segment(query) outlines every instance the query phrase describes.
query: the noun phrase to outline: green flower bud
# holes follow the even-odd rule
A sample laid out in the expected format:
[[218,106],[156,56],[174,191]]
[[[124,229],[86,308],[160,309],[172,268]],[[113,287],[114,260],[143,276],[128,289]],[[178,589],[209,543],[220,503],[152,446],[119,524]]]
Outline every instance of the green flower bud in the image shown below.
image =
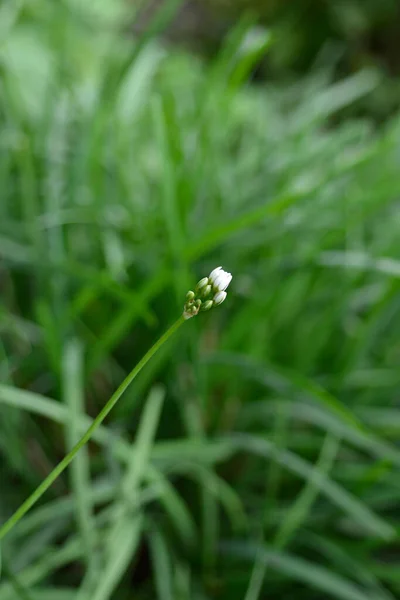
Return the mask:
[[186,295],[186,300],[189,302],[193,301],[195,297],[195,293],[192,291],[188,291]]
[[198,294],[203,288],[207,286],[209,281],[208,278],[209,277],[203,277],[197,284],[195,289]]
[[213,305],[213,301],[212,300],[208,300],[204,302],[201,307],[201,311],[206,311],[211,309]]
[[194,303],[197,308],[200,308],[202,304],[202,303],[201,299],[197,299]]
[[203,288],[201,294],[203,298],[204,298],[208,297],[211,293],[212,289],[212,286],[209,284]]

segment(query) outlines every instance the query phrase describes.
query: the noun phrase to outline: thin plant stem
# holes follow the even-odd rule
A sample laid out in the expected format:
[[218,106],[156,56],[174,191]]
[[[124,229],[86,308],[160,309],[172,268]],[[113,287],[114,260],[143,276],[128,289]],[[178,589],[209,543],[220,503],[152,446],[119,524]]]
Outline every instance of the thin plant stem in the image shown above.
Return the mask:
[[16,511],[0,528],[0,540],[7,534],[41,497],[71,462],[79,451],[90,439],[95,430],[99,427],[128,387],[143,368],[168,339],[174,334],[184,321],[183,315],[160,337],[160,338],[147,352],[122,382],[99,413],[80,440],[75,445],[71,450],[58,464]]

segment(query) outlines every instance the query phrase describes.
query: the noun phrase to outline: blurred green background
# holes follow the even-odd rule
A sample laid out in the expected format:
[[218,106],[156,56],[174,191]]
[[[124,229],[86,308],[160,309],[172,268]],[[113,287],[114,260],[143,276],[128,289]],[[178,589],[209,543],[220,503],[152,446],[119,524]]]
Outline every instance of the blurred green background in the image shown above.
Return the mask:
[[142,372],[93,439],[47,493],[1,542],[0,600],[325,600],[392,600],[400,597],[400,404],[400,231],[399,8],[397,2],[210,2],[204,3],[53,0],[2,0],[0,12],[0,518],[4,522],[64,456],[128,372],[181,312],[186,291],[219,264],[234,274],[226,303],[187,322]]

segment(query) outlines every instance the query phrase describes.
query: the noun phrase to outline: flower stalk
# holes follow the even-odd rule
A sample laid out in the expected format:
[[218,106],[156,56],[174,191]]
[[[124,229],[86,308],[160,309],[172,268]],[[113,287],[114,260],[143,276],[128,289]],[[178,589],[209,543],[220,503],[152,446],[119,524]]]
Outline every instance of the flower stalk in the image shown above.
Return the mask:
[[82,437],[71,450],[58,464],[16,511],[0,528],[0,541],[9,532],[40,498],[68,466],[82,447],[89,441],[95,430],[99,427],[132,382],[144,367],[162,346],[178,329],[185,320],[182,315],[161,337],[147,352],[127,376],[120,385],[99,413],[85,433]]
[[161,337],[147,352],[126,377],[104,406],[80,440],[76,443],[70,451],[57,465],[15,512],[0,528],[0,540],[7,534],[34,505],[69,465],[83,446],[90,440],[93,434],[102,423],[135,378],[156,353],[180,327],[184,321],[196,315],[201,311],[206,311],[222,303],[227,295],[225,291],[232,279],[232,275],[224,271],[221,266],[211,272],[209,277],[202,278],[197,284],[194,291],[189,291],[186,296],[183,314]]

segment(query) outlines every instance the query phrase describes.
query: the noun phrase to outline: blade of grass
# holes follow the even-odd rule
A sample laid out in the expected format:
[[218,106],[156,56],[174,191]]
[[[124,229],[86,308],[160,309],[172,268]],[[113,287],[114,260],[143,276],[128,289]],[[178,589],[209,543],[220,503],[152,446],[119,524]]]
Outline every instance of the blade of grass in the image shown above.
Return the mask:
[[153,109],[155,133],[161,155],[164,180],[162,191],[162,207],[164,219],[168,236],[168,243],[170,250],[170,255],[175,267],[173,271],[176,296],[178,300],[182,294],[182,289],[189,289],[189,282],[188,273],[186,265],[186,247],[179,209],[178,184],[176,170],[176,166],[171,153],[169,135],[177,136],[177,131],[169,132],[166,110],[166,100],[158,96],[154,102]]
[[[124,520],[139,491],[141,483],[149,462],[152,448],[165,397],[165,390],[159,387],[153,387],[147,399],[141,419],[139,424],[135,443],[132,446],[129,459],[121,485],[120,492],[115,499],[115,520],[114,525],[116,530],[120,527],[119,520]],[[113,532],[111,532],[109,554],[113,554]]]
[[291,413],[294,418],[313,424],[341,437],[349,443],[365,451],[374,456],[388,461],[392,464],[400,468],[400,454],[396,447],[388,442],[386,442],[379,437],[372,433],[365,433],[362,431],[355,430],[346,423],[344,423],[333,415],[328,414],[318,406],[314,406],[303,403],[291,405]]
[[[42,580],[55,570],[82,557],[82,545],[79,538],[75,538],[66,543],[61,549],[53,549],[53,551],[48,553],[39,561],[18,574],[19,582],[25,587],[29,589],[38,582]],[[9,594],[13,594],[13,589],[10,583],[0,583],[0,597],[5,600],[9,599]]]
[[[286,513],[285,517],[282,521],[279,529],[276,534],[273,545],[280,550],[284,549],[295,532],[305,520],[316,497],[319,491],[315,485],[313,478],[309,478],[295,501]],[[257,600],[262,592],[262,588],[269,565],[259,552],[255,558],[255,562],[245,600]],[[326,475],[330,469],[338,449],[338,443],[336,439],[331,436],[327,435],[318,460],[314,468],[315,477],[319,478],[319,471]]]
[[[70,475],[71,486],[76,500],[76,517],[85,550],[85,555],[88,571],[92,577],[96,578],[100,565],[96,545],[97,536],[94,524],[93,513],[93,508],[90,498],[91,481],[90,474],[90,461],[87,447],[83,447],[71,466]],[[63,396],[70,415],[66,430],[67,449],[71,450],[79,440],[80,435],[79,422],[84,411],[83,350],[82,346],[77,339],[71,339],[65,346],[63,356]]]
[[[41,528],[48,522],[62,520],[67,518],[69,520],[73,514],[77,512],[76,499],[76,495],[72,494],[70,496],[64,497],[47,503],[42,507],[37,508],[14,528],[9,538],[11,542],[29,537],[32,532]],[[114,496],[116,485],[114,482],[106,482],[100,483],[93,483],[88,491],[89,495],[89,501],[93,506],[97,505],[101,505],[110,501]]]
[[310,511],[320,491],[321,486],[317,482],[322,478],[326,478],[333,465],[335,459],[339,448],[339,440],[330,434],[327,434],[317,462],[314,467],[310,477],[307,480],[306,484],[288,511],[277,533],[273,544],[279,549],[285,548],[292,538],[296,530],[300,528],[303,522],[305,522]]
[[351,426],[356,430],[365,431],[365,427],[347,406],[317,383],[297,372],[279,367],[273,364],[263,362],[262,364],[247,357],[236,353],[216,353],[206,358],[208,362],[212,363],[234,365],[241,368],[252,378],[257,380],[266,387],[271,387],[286,395],[291,393],[296,395],[300,392],[308,399],[322,405],[346,423]]
[[173,585],[173,580],[171,558],[167,542],[165,540],[161,532],[158,529],[154,528],[150,532],[148,538],[152,563],[152,567],[154,575],[156,592],[159,600],[174,600]]
[[244,214],[214,228],[209,231],[198,242],[193,242],[185,252],[186,257],[192,261],[202,256],[211,250],[213,250],[226,241],[231,239],[233,235],[256,225],[269,216],[280,215],[284,210],[306,195],[288,192],[258,207],[251,210]]
[[[19,581],[29,589],[48,577],[52,572],[69,564],[83,559],[84,550],[79,536],[73,536],[62,546],[49,546],[41,558],[18,573]],[[142,505],[152,502],[160,496],[160,486],[155,486],[151,485],[143,491],[140,499],[133,508],[142,510]],[[108,525],[113,516],[113,512],[109,507],[96,514],[97,527],[100,532]],[[0,584],[0,598],[5,598],[12,588],[8,583]],[[99,544],[105,541],[104,534],[100,533]],[[138,515],[140,518],[140,511]]]
[[164,286],[164,281],[162,277],[152,279],[150,283],[136,296],[136,300],[131,299],[129,303],[116,313],[116,315],[104,329],[100,338],[93,346],[90,351],[88,361],[88,366],[89,372],[97,368],[104,357],[113,350],[120,340],[126,335],[126,331],[132,328],[137,320],[142,314],[144,307],[149,317],[151,314],[150,324],[154,325],[155,319],[149,311],[147,305],[150,299],[162,290]]
[[[272,417],[273,421],[272,441],[277,448],[281,449],[285,447],[287,442],[289,413],[288,408],[283,402],[278,404],[277,409]],[[268,465],[267,482],[268,495],[266,502],[265,513],[272,509],[276,509],[278,505],[279,495],[279,490],[281,483],[281,466],[277,461],[273,461]]]
[[97,583],[97,585],[91,597],[92,600],[106,600],[111,598],[120,580],[134,556],[142,533],[144,520],[142,513],[134,518],[123,518],[120,522],[120,526],[114,531],[113,547],[113,551]]
[[18,576],[15,575],[10,567],[9,567],[7,562],[3,558],[2,563],[2,570],[10,582],[14,592],[14,597],[23,600],[32,600],[32,596],[30,594],[20,582]]
[[337,563],[344,572],[358,580],[360,584],[369,589],[372,596],[383,600],[394,600],[394,596],[387,590],[382,585],[377,578],[365,564],[365,556],[362,554],[359,560],[351,551],[347,551],[344,546],[334,541],[320,535],[307,531],[307,539],[309,544],[327,557],[331,564]]
[[105,551],[107,558],[107,562],[92,594],[93,600],[108,600],[114,592],[127,567],[128,563],[133,560],[138,545],[143,524],[143,514],[138,514],[133,520],[129,512],[133,502],[137,502],[140,487],[144,472],[149,462],[151,448],[156,432],[166,392],[161,388],[155,386],[150,393],[145,405],[143,414],[139,424],[136,440],[132,447],[126,469],[119,492],[114,501],[114,516]]
[[265,574],[268,567],[265,560],[264,561],[262,550],[260,549],[255,556],[255,560],[250,579],[249,583],[244,600],[258,600],[262,591],[263,583],[265,578]]
[[[241,498],[227,482],[216,474],[213,470],[206,468],[202,465],[193,465],[193,467],[188,466],[188,475],[193,478],[198,479],[201,484],[205,486],[210,493],[218,500],[225,511],[230,521],[232,527],[237,531],[245,529],[248,523],[247,516],[245,512]],[[185,472],[185,467],[179,472]]]
[[359,500],[326,475],[319,472],[319,478],[315,479],[312,466],[305,460],[289,451],[279,450],[269,441],[260,437],[247,434],[235,434],[237,447],[252,454],[277,461],[284,467],[293,473],[308,480],[313,480],[314,486],[335,505],[339,507],[361,527],[366,531],[385,540],[393,539],[396,534],[394,528],[371,510],[368,506]]
[[349,580],[322,566],[284,552],[270,549],[267,546],[261,547],[251,543],[241,542],[224,543],[223,549],[227,554],[249,560],[253,560],[257,556],[271,566],[271,568],[294,580],[299,581],[328,595],[343,600],[375,600],[375,598]]

